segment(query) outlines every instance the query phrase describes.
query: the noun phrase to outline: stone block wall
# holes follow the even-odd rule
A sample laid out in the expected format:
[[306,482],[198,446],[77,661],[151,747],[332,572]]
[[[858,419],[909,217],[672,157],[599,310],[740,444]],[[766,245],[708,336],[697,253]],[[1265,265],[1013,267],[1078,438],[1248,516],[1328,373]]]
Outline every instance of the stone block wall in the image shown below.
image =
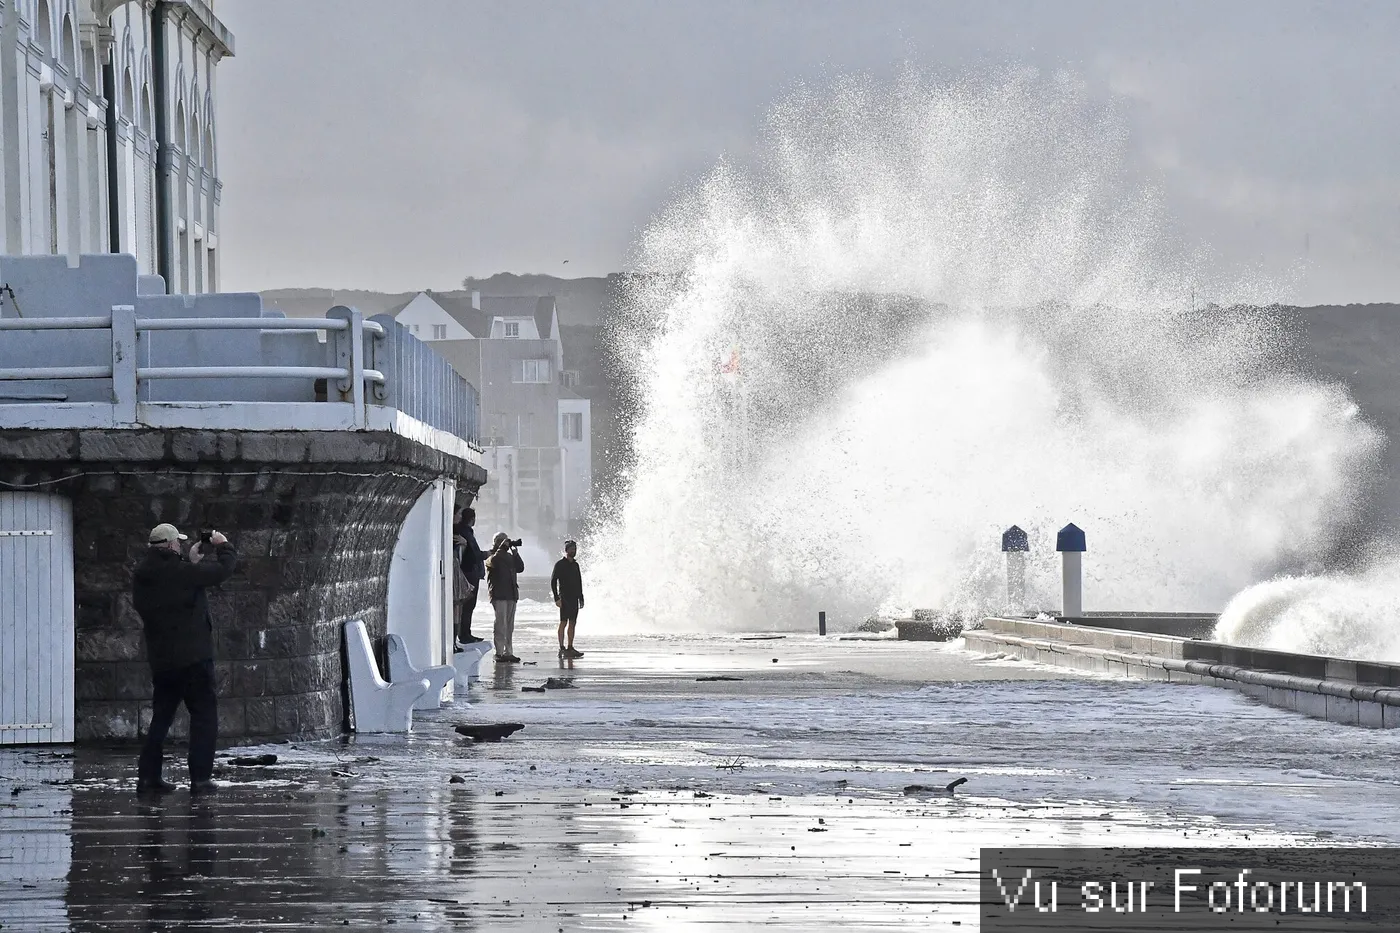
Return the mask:
[[[72,497],[74,514],[76,642],[76,724],[78,741],[133,739],[143,735],[150,718],[150,682],[141,623],[131,604],[131,572],[144,555],[147,531],[160,522],[172,522],[193,539],[205,525],[225,532],[240,553],[235,577],[209,594],[215,629],[221,736],[230,741],[332,734],[343,727],[346,716],[341,624],[349,618],[362,618],[373,636],[385,635],[389,567],[401,524],[426,485],[443,476],[454,478],[463,492],[472,495],[484,479],[483,469],[395,435],[370,432],[214,432],[178,430],[34,431],[0,430],[0,485],[5,488],[35,488]],[[174,735],[186,734],[183,711]]]

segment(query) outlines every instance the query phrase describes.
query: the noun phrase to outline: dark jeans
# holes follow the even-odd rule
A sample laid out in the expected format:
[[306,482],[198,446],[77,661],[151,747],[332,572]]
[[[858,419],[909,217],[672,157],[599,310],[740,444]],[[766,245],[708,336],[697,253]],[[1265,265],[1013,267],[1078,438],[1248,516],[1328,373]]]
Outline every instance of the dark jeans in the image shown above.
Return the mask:
[[471,627],[474,610],[476,606],[479,592],[482,581],[478,581],[475,589],[470,592],[460,604],[458,632],[458,641],[464,641],[472,637]]
[[188,762],[189,778],[192,782],[211,779],[217,734],[217,706],[214,665],[212,660],[172,670],[153,672],[153,712],[148,735],[139,760],[138,777],[143,783],[161,780],[163,744],[180,704],[184,703],[189,713],[189,739]]

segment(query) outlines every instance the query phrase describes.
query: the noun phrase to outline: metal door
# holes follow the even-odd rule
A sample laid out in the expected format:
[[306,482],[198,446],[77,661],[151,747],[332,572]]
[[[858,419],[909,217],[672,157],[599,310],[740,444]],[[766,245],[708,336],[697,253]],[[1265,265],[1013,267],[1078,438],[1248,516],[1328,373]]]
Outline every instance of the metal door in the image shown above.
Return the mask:
[[64,497],[38,493],[0,493],[0,744],[72,743],[74,732],[74,610],[71,505]]

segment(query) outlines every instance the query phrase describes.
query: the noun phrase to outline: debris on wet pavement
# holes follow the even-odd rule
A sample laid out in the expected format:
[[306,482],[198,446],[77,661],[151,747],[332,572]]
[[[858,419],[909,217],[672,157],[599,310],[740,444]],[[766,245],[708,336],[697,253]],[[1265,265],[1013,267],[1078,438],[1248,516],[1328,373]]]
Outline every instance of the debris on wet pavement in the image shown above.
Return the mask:
[[[582,661],[560,663],[558,677],[587,676],[586,689],[522,695],[518,671],[487,671],[466,702],[417,716],[409,736],[348,736],[237,750],[234,760],[276,753],[276,767],[229,767],[221,794],[197,798],[182,790],[149,802],[133,794],[136,748],[0,748],[0,892],[5,930],[57,931],[406,929],[415,931],[754,930],[976,928],[978,849],[998,845],[1242,845],[1400,842],[1400,795],[1392,776],[1400,735],[1309,720],[1209,688],[1089,678],[971,655],[952,643],[853,642],[790,634],[781,667],[740,636],[593,637]],[[550,658],[555,625],[544,607],[517,625],[517,652]],[[528,729],[528,741],[478,741],[462,729]],[[182,749],[167,760],[167,780],[183,781]]]

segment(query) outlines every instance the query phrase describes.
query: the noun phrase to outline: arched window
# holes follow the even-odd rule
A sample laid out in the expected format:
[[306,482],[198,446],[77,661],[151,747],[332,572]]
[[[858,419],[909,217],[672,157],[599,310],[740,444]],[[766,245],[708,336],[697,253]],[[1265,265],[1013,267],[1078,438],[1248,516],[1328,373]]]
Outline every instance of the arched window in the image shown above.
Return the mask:
[[53,51],[51,14],[47,0],[39,0],[36,10],[34,26],[39,47],[46,57],[52,57]]
[[216,172],[214,138],[212,124],[207,124],[205,129],[204,140],[204,167],[212,174]]
[[151,133],[152,121],[152,105],[149,84],[143,82],[141,111],[139,127],[142,132],[148,135]]
[[174,127],[176,135],[173,141],[174,146],[182,152],[188,152],[187,143],[187,125],[185,115],[184,101],[180,101],[177,107]]
[[134,87],[130,67],[127,67],[124,72],[121,96],[121,117],[134,124],[138,118],[135,107]]
[[200,116],[197,110],[191,114],[189,134],[188,138],[190,149],[189,155],[195,165],[202,165],[202,155],[201,151],[202,135],[200,128]]
[[60,51],[61,63],[68,74],[76,79],[79,75],[78,71],[76,37],[71,17],[65,16],[62,23],[61,36],[62,42]]

